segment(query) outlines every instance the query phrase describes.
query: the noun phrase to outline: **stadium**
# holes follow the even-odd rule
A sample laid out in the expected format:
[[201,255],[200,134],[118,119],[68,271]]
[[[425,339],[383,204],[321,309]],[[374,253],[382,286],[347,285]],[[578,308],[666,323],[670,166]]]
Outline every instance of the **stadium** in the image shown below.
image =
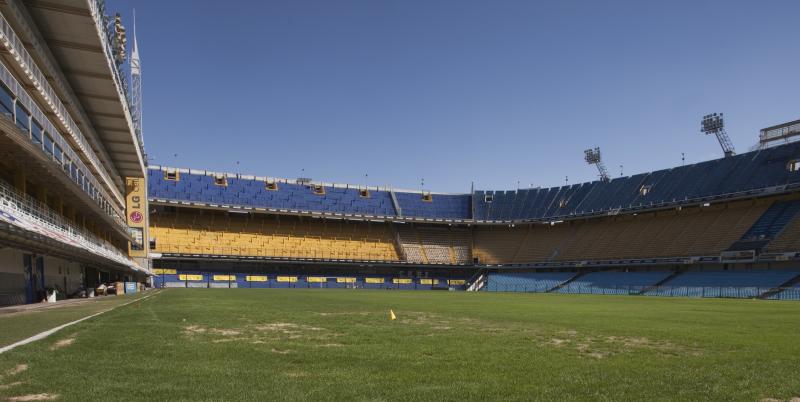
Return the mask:
[[713,113],[702,117],[696,141],[718,140],[722,151],[719,157],[611,178],[599,147],[586,148],[582,160],[599,174],[595,180],[553,186],[495,190],[474,188],[458,193],[266,176],[267,171],[227,172],[152,163],[146,152],[142,127],[142,79],[138,43],[125,26],[134,21],[109,11],[103,0],[4,1],[0,9],[0,400],[84,400],[88,397],[117,400],[488,400],[797,400],[800,396],[797,332],[800,318],[800,120],[763,122],[752,149],[737,154],[726,132],[725,115]]

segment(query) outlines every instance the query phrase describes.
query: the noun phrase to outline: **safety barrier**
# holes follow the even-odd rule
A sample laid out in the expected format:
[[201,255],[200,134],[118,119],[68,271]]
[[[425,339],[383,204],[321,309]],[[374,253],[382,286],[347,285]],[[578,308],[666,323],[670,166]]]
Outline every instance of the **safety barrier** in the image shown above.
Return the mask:
[[155,269],[154,286],[158,288],[323,288],[421,290],[443,289],[464,290],[467,282],[463,279],[433,278],[413,278],[370,276],[342,276],[272,274],[214,273],[203,272],[185,273],[178,273],[173,270]]
[[137,271],[146,270],[134,262],[125,254],[110,243],[78,227],[44,204],[25,194],[20,193],[4,181],[0,180],[0,220],[21,229],[31,231],[67,245],[80,248]]
[[[784,288],[743,287],[683,286],[607,286],[581,285],[571,284],[557,290],[557,293],[574,294],[621,295],[636,295],[678,297],[715,298],[756,298],[767,293],[773,293],[766,298],[773,300],[800,300],[800,287]],[[501,292],[515,292],[546,293],[548,289],[542,286],[530,285],[514,285],[494,284],[486,290]]]

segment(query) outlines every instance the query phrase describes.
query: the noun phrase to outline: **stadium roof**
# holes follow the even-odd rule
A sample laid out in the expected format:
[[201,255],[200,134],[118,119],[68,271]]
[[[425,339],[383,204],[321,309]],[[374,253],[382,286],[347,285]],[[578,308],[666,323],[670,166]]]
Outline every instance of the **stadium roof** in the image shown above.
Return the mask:
[[40,30],[44,40],[59,64],[64,75],[72,87],[116,170],[123,176],[143,177],[145,163],[143,153],[136,138],[123,80],[114,62],[108,37],[104,28],[102,2],[93,0],[57,0],[45,2],[25,2],[28,11]]

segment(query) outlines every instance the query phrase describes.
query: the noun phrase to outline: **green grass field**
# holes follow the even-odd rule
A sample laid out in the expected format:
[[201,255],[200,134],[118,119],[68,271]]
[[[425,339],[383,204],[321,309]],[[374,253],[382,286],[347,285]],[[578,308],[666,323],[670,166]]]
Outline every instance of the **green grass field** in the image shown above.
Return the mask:
[[[745,300],[443,292],[299,289],[172,289],[68,328],[49,338],[0,355],[0,399],[35,395],[67,400],[415,400],[679,400],[759,401],[766,398],[785,400],[800,396],[800,303]],[[397,320],[389,321],[389,308],[397,314]],[[0,329],[8,324],[0,316]]]

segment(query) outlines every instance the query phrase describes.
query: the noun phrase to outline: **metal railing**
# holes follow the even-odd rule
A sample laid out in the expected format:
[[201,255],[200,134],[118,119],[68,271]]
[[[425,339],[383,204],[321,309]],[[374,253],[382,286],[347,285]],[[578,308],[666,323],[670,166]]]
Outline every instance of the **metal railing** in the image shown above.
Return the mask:
[[9,184],[4,181],[0,180],[0,211],[10,215],[15,220],[24,220],[24,224],[19,226],[26,230],[30,230],[60,242],[80,247],[97,255],[136,270],[144,270],[134,262],[124,253],[110,243],[98,237],[86,230],[78,227],[69,221],[45,204],[15,189]]
[[[108,194],[98,183],[94,176],[86,173],[91,172],[53,124],[25,90],[23,86],[17,81],[5,65],[0,60],[0,80],[10,91],[10,96],[14,98],[15,106],[17,102],[30,114],[23,117],[27,120],[32,118],[42,126],[42,131],[47,133],[68,160],[58,160],[56,154],[52,148],[48,154],[53,162],[58,163],[63,171],[70,176],[68,163],[74,163],[77,170],[83,172],[84,180],[89,182],[93,188],[99,192],[99,196],[105,201],[109,208],[105,208],[102,202],[93,194],[89,194],[105,212],[109,214],[119,226],[126,227],[126,222],[119,210],[110,203]],[[16,122],[22,117],[17,116],[18,110],[14,106],[14,111],[9,116],[18,127],[22,130]],[[31,132],[32,122],[28,126],[28,132],[24,133],[31,141]],[[44,146],[44,138],[38,138],[40,147]],[[0,92],[6,89],[0,87]],[[90,192],[83,188],[84,192]],[[69,177],[74,181],[74,177]]]
[[[104,0],[92,0],[90,3],[90,11],[95,22],[96,27],[103,34],[100,36],[103,49],[112,71],[112,76],[116,86],[118,94],[123,104],[124,114],[129,127],[134,127],[131,111],[132,100],[126,76],[121,70],[119,65],[115,62],[114,53],[112,47],[114,33],[111,20],[107,18],[106,9]],[[140,133],[135,133],[136,141],[143,158],[145,154],[143,141]]]
[[[568,284],[553,293],[578,294],[616,295],[635,295],[681,297],[716,298],[757,298],[767,293],[769,299],[792,300],[800,300],[800,287],[781,288],[759,287],[706,286],[647,286],[633,285],[603,286]],[[500,284],[491,282],[484,288],[489,291],[512,292],[547,293],[551,286],[516,284]]]
[[[308,276],[292,274],[258,273],[250,273],[246,274],[225,272],[205,272],[200,274],[189,274],[181,280],[182,274],[163,274],[155,276],[153,283],[156,288],[173,288],[177,287],[196,288],[334,288],[365,289],[386,289],[425,290],[449,288],[456,290],[465,290],[464,285],[458,280],[453,281],[442,278],[430,278],[431,283],[422,283],[423,278],[403,278],[411,282],[405,283],[395,283],[392,278],[384,277],[382,282],[376,283],[367,282],[365,276],[352,276],[349,282],[337,282],[337,277],[323,276],[316,278],[325,278],[320,281],[310,281]],[[269,280],[259,281],[247,281],[246,276],[267,276]],[[278,276],[294,277],[297,281],[277,281]],[[220,275],[228,278],[223,280],[213,280],[214,275]],[[188,276],[196,276],[200,277],[196,279],[189,279]]]
[[[108,201],[110,198],[108,194],[98,183],[94,176],[85,172],[92,172],[83,162],[80,157],[76,154],[69,142],[67,142],[46,115],[38,106],[24,88],[13,76],[5,65],[0,60],[0,81],[9,89],[14,100],[23,106],[30,115],[24,118],[33,118],[36,122],[42,126],[43,131],[48,133],[54,142],[66,156],[70,162],[75,164],[77,169],[84,172],[84,177],[100,194],[109,206],[114,205]],[[126,223],[120,212],[112,206],[111,209],[106,211],[115,221],[119,226],[126,226]],[[61,170],[66,172],[64,165],[65,161],[57,161],[55,156],[51,149],[50,155],[56,163],[62,164]],[[14,114],[10,115],[15,124],[18,118],[16,109],[15,107]],[[31,139],[30,127],[26,134],[29,140]],[[6,89],[0,88],[1,91]],[[38,140],[43,143],[42,139]]]
[[57,117],[59,121],[65,128],[82,153],[89,161],[95,170],[103,179],[106,185],[114,195],[119,203],[124,203],[124,199],[109,176],[106,169],[101,163],[85,137],[78,127],[53,89],[26,49],[22,42],[13,30],[4,16],[0,15],[0,40],[25,72],[28,77]]
[[[799,183],[773,183],[744,188],[726,193],[696,195],[691,197],[687,196],[670,200],[663,199],[658,201],[631,203],[627,206],[622,205],[610,206],[594,209],[580,209],[576,208],[567,213],[545,215],[537,217],[528,217],[501,219],[481,219],[475,218],[476,221],[486,223],[548,223],[560,220],[596,216],[610,216],[637,211],[647,211],[675,206],[725,200],[733,200],[765,193],[775,195],[780,194],[794,188],[800,187]],[[510,201],[510,205],[516,201]],[[484,195],[488,192],[484,191]]]
[[265,257],[279,259],[295,259],[336,260],[381,261],[391,262],[396,260],[388,259],[386,253],[372,252],[339,251],[311,250],[300,251],[286,247],[282,248],[261,247],[211,246],[157,242],[153,252],[173,254],[203,255],[249,257]]

